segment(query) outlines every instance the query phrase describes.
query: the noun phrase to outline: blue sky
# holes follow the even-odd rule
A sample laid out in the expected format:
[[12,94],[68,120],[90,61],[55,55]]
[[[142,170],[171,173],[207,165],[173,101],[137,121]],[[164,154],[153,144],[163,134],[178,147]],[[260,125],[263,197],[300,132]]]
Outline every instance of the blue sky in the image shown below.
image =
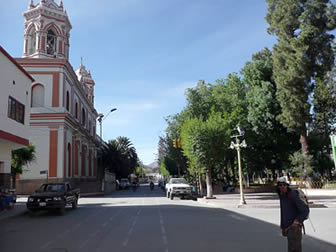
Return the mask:
[[[155,161],[159,136],[165,134],[166,124],[164,118],[180,112],[185,106],[184,92],[186,88],[194,87],[200,79],[212,83],[217,79],[224,78],[230,73],[239,71],[253,54],[267,47],[271,48],[276,39],[266,33],[267,24],[264,18],[267,11],[266,0],[94,0],[62,0],[72,25],[70,40],[70,62],[76,71],[80,63],[80,58],[83,57],[83,63],[91,73],[96,83],[95,90],[95,106],[98,112],[106,114],[112,107],[118,110],[109,115],[103,123],[103,136],[105,140],[127,135],[132,141],[142,162],[148,164]],[[14,0],[10,1],[0,0],[0,44],[14,57],[22,57],[24,24],[23,12],[28,8],[29,0]],[[40,0],[34,0],[35,5]]]

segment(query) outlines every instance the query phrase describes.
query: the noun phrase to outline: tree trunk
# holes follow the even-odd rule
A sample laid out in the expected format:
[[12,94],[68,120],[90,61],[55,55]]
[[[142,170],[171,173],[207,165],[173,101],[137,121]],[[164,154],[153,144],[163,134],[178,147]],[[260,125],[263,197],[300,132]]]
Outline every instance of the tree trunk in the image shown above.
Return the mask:
[[207,196],[208,198],[212,198],[213,196],[212,180],[211,168],[208,168],[206,174],[207,191]]
[[203,195],[203,191],[202,182],[201,175],[199,172],[198,176],[199,182],[199,193],[202,198]]
[[302,153],[308,155],[308,149],[307,132],[306,126],[305,124],[301,127],[300,136],[300,140]]

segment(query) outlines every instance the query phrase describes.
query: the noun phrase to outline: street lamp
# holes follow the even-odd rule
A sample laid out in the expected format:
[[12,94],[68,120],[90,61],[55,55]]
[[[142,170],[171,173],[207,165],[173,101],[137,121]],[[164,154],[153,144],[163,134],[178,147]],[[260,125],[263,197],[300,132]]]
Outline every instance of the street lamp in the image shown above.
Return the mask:
[[[110,113],[117,110],[116,108],[112,108],[104,118],[104,115],[101,113],[99,113],[97,119],[100,125],[100,153],[102,152],[103,148],[102,130],[102,121],[105,120]],[[100,154],[99,161],[99,167],[100,167],[104,166],[102,165],[103,161],[102,154]],[[102,185],[101,183],[102,188],[101,189],[103,193],[105,189],[104,184],[104,178],[102,180]],[[102,175],[104,176],[104,174]]]
[[242,179],[242,174],[241,163],[240,152],[241,148],[246,148],[247,146],[247,145],[244,139],[240,144],[240,140],[239,137],[241,137],[244,135],[244,131],[239,128],[239,125],[237,128],[239,135],[231,136],[231,138],[236,138],[236,142],[235,144],[232,140],[229,148],[234,149],[234,148],[237,150],[238,160],[239,175],[240,191],[240,205],[245,205],[246,203],[244,196],[243,190]]
[[117,108],[113,108],[113,110],[112,108],[104,118],[104,115],[102,113],[98,114],[98,119],[97,119],[100,125],[100,140],[102,145],[102,121],[106,119],[110,113],[117,110]]

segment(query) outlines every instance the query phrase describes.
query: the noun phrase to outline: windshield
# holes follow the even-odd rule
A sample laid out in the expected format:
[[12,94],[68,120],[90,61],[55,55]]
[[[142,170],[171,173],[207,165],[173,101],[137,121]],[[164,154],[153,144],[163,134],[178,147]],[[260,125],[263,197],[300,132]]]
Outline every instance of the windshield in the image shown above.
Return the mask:
[[187,184],[187,181],[183,178],[178,178],[176,179],[172,179],[171,182],[173,184]]
[[129,182],[128,179],[121,179],[121,182],[124,183],[125,183]]
[[65,190],[65,188],[64,184],[45,184],[40,187],[40,191],[45,192],[64,192]]

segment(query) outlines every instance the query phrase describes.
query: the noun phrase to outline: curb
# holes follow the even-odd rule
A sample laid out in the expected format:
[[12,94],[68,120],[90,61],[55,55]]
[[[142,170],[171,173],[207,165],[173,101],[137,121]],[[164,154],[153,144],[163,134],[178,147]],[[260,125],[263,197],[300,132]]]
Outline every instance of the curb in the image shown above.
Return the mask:
[[80,193],[80,198],[94,197],[97,196],[105,196],[105,193],[103,192],[96,192],[92,193]]
[[[210,206],[216,208],[222,208],[226,209],[239,208],[245,209],[252,208],[260,208],[269,209],[276,208],[280,208],[280,204],[251,204],[247,203],[246,205],[240,205],[238,202],[235,206],[235,204],[223,204],[217,203],[214,201],[209,201],[203,198],[201,199],[199,199],[198,202],[204,205]],[[309,204],[309,208],[329,208],[330,206],[325,204],[319,203],[315,204]]]

